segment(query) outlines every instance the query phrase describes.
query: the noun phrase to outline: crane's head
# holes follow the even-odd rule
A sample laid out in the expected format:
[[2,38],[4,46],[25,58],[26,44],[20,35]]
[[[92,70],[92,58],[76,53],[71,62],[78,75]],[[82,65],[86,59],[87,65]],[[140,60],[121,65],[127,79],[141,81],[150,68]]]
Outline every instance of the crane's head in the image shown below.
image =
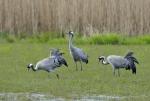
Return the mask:
[[27,66],[28,72],[31,68],[32,69],[34,70],[33,67],[34,69],[34,65],[32,64],[28,64]]
[[99,62],[104,60],[105,58],[105,56],[100,56],[99,58],[98,56]]
[[73,31],[69,31],[68,34],[68,35],[73,37],[74,36],[74,32]]

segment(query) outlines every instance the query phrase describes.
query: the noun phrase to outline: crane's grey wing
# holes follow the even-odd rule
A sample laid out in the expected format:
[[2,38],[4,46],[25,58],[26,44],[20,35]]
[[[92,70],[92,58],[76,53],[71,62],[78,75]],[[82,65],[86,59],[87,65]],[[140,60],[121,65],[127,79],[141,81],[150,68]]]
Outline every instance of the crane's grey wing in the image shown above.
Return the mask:
[[126,62],[127,62],[123,57],[119,56],[112,55],[107,57],[107,61],[113,66],[117,68],[125,68],[127,64]]
[[38,65],[38,69],[40,70],[44,70],[49,72],[53,70],[57,67],[59,66],[59,65],[58,61],[54,58],[46,58],[44,59],[40,61],[39,61],[37,65]]
[[76,58],[74,59],[81,60],[83,63],[84,61],[87,65],[88,61],[88,56],[84,53],[82,49],[75,47],[72,54],[75,56],[72,56]]

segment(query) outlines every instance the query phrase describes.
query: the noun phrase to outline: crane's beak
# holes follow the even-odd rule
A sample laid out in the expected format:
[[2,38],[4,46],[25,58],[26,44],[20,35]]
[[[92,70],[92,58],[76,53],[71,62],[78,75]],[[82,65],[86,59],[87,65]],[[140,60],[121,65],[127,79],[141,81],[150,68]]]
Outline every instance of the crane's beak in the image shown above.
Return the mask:
[[101,61],[101,58],[98,58],[99,62]]
[[27,66],[27,70],[29,71],[31,67],[28,65]]
[[30,69],[30,67],[28,65],[27,68],[28,72]]

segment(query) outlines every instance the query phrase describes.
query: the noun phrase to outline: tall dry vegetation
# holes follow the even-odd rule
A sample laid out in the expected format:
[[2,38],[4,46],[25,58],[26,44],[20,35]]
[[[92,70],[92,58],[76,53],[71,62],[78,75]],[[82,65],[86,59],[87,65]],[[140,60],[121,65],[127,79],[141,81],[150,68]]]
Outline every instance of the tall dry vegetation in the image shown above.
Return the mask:
[[131,34],[136,34],[150,33],[150,0],[0,0],[0,31],[2,32],[15,33],[26,33],[49,32],[65,32],[69,30],[71,30],[82,33],[85,35],[89,35],[93,33],[112,32]]

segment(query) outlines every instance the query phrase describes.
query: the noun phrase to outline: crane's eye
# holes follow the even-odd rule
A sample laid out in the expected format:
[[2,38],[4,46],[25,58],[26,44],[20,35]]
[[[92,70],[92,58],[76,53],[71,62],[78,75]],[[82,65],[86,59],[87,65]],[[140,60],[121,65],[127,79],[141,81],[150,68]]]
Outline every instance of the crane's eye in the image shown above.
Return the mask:
[[73,31],[69,31],[69,34],[73,34]]

